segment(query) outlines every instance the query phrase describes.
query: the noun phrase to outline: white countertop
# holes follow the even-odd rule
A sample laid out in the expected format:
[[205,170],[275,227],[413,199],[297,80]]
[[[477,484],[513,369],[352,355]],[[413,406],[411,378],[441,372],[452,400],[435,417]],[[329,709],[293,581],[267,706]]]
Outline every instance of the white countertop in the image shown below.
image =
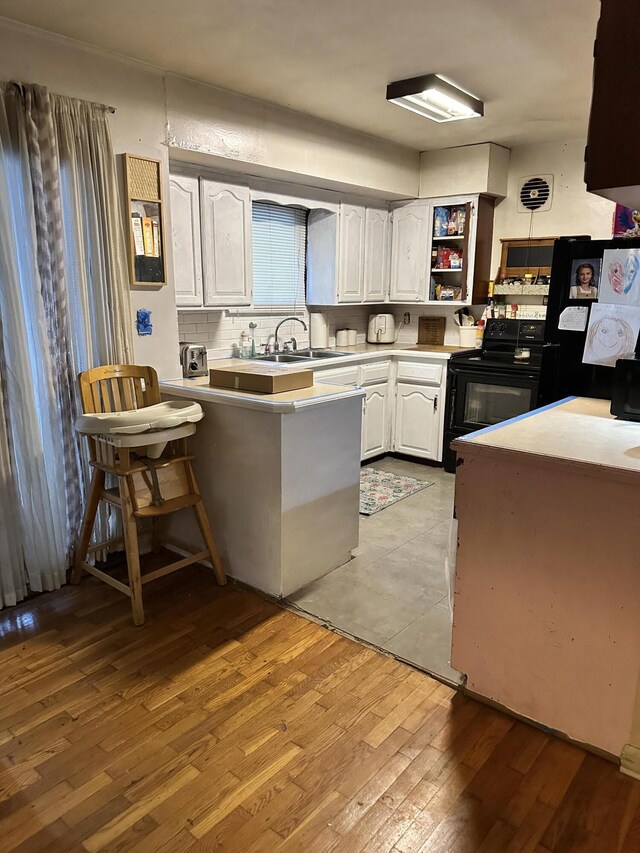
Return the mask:
[[[417,345],[413,343],[401,343],[377,345],[364,343],[351,347],[332,347],[322,348],[329,351],[344,353],[344,355],[331,357],[324,359],[315,359],[310,362],[296,362],[279,366],[295,369],[303,366],[315,370],[322,370],[334,365],[341,366],[346,364],[366,362],[374,360],[400,356],[407,356],[447,361],[451,354],[468,348],[448,346],[433,346]],[[252,359],[225,358],[221,359],[208,359],[208,368],[234,366],[243,363],[252,361]]]
[[610,412],[610,401],[591,398],[572,397],[458,439],[453,445],[460,456],[477,452],[504,452],[521,454],[546,463],[588,466],[591,473],[597,472],[605,476],[621,476],[625,479],[634,478],[640,473],[640,423],[616,419]]
[[[160,390],[166,396],[185,397],[190,399],[263,410],[278,413],[291,413],[310,406],[325,405],[337,400],[353,396],[364,396],[364,391],[353,385],[335,385],[320,383],[308,388],[276,394],[264,394],[211,387],[207,376],[190,379],[178,379],[160,381]],[[352,347],[326,348],[344,353],[343,356],[281,364],[277,366],[284,371],[306,369],[311,369],[320,373],[326,369],[402,356],[414,358],[447,361],[452,353],[466,348],[447,346],[426,346],[400,342],[393,344],[359,344]],[[226,358],[208,360],[208,368],[233,367],[251,362],[251,359]],[[262,360],[261,364],[271,364]]]
[[[242,391],[211,387],[207,376],[190,379],[167,380],[160,382],[160,391],[164,396],[186,398],[198,401],[268,411],[275,414],[289,414],[314,406],[326,405],[351,397],[363,397],[365,392],[360,387],[345,385],[318,384],[306,388],[273,394]],[[216,364],[229,361],[236,366],[240,360],[233,360],[219,360]],[[284,370],[297,365],[279,365]]]

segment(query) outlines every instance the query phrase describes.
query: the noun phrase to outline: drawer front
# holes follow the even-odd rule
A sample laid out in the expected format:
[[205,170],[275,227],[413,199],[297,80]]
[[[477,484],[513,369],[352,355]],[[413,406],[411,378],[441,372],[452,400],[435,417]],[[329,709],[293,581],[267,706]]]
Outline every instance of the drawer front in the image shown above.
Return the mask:
[[314,372],[314,382],[317,383],[341,385],[358,385],[358,365],[330,370],[318,370]]
[[364,385],[387,381],[389,377],[390,369],[390,361],[367,364],[360,366],[360,379],[359,384]]
[[418,381],[433,384],[440,385],[442,381],[443,371],[443,366],[440,364],[430,364],[422,362],[415,362],[399,361],[397,377],[399,381],[401,380]]

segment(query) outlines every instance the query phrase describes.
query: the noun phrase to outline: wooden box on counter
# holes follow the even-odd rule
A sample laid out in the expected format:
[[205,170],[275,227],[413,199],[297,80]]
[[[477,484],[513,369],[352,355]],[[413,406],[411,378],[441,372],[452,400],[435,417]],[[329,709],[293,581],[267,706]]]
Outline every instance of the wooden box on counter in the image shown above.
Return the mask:
[[229,367],[210,369],[210,386],[225,388],[241,391],[272,394],[301,389],[313,386],[313,371],[308,369],[291,370],[290,368],[272,364],[256,364],[252,363]]

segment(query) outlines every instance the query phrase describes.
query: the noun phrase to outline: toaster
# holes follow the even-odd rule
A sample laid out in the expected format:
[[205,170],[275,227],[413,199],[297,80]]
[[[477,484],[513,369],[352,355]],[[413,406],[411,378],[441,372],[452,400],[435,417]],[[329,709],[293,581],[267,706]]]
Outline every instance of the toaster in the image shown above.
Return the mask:
[[207,375],[208,370],[207,365],[207,351],[205,345],[194,343],[180,342],[180,358],[183,378],[189,378]]

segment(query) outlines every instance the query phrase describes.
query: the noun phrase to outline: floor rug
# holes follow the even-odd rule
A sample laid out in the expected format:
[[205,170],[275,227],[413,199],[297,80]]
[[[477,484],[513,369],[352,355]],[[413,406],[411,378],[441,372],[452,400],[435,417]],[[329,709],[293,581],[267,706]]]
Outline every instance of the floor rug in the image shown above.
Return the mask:
[[360,488],[360,505],[359,512],[363,515],[371,515],[385,508],[390,505],[432,485],[432,482],[418,480],[412,477],[398,475],[369,467],[361,468]]

